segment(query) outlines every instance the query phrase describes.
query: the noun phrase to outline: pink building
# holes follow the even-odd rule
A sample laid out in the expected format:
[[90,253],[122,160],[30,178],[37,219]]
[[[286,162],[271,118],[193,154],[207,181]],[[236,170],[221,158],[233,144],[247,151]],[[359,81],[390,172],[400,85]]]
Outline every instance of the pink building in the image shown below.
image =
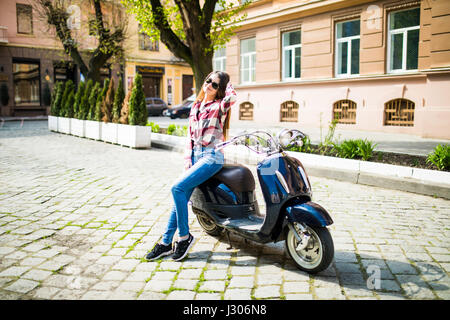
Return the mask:
[[234,121],[253,121],[259,124],[282,124],[293,127],[328,125],[333,118],[338,120],[338,128],[396,133],[405,133],[425,137],[450,139],[450,0],[353,1],[324,0],[320,1],[296,0],[258,0],[251,4],[247,10],[248,16],[226,47],[215,54],[215,68],[224,68],[232,77],[238,92],[239,111],[233,114]]

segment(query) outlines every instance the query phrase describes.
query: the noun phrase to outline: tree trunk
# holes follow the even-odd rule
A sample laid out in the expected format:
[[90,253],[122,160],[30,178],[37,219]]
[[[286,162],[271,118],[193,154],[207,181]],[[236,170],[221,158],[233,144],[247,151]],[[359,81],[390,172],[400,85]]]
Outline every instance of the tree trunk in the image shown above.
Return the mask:
[[205,80],[209,73],[213,72],[212,63],[212,58],[210,54],[209,55],[200,57],[199,58],[195,57],[194,58],[194,63],[190,65],[193,70],[195,82],[196,92],[197,96],[198,95]]

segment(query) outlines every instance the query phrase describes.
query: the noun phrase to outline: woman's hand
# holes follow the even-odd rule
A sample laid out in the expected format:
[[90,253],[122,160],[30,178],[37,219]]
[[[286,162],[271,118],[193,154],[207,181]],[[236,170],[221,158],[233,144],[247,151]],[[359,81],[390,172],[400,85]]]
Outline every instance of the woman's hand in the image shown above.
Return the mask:
[[184,167],[185,171],[189,169],[192,165],[192,160],[190,159],[186,159],[184,165]]

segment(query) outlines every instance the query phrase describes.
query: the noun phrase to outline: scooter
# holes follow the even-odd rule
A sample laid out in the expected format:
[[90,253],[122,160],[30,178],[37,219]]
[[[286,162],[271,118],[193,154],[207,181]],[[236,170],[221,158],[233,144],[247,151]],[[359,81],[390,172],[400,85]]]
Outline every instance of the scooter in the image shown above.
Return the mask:
[[284,241],[286,249],[298,268],[309,273],[316,273],[326,269],[334,258],[334,243],[327,227],[334,222],[328,212],[318,204],[311,201],[312,195],[311,184],[304,168],[299,160],[288,155],[284,149],[292,145],[301,145],[305,134],[300,131],[284,129],[276,137],[265,131],[257,131],[240,134],[216,146],[216,151],[231,145],[242,145],[264,157],[258,163],[256,169],[266,208],[265,213],[260,212],[255,191],[255,180],[249,168],[240,164],[225,164],[219,172],[196,188],[191,196],[192,208],[200,225],[208,235],[219,236],[225,231],[230,242],[229,231],[246,239],[261,243]]

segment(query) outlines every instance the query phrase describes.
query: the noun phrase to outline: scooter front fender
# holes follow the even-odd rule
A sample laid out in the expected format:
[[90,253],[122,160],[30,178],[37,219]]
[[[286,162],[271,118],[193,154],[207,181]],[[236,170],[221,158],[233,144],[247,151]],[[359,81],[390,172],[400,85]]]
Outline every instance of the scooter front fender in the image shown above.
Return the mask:
[[310,201],[300,204],[292,204],[286,208],[287,216],[289,222],[299,222],[304,223],[311,226],[318,226],[325,227],[329,225],[333,224],[333,220],[327,211],[323,207],[316,203]]

